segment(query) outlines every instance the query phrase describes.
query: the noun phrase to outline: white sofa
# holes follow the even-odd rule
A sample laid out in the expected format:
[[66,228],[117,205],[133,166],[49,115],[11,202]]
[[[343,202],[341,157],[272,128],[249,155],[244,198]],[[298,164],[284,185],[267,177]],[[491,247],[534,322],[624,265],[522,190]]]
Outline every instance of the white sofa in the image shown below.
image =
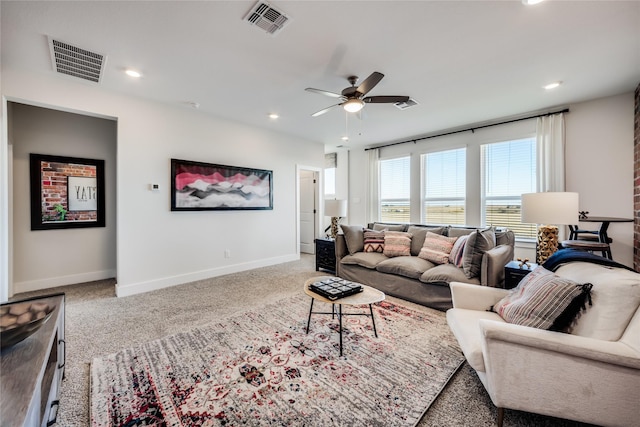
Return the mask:
[[640,274],[620,268],[615,268],[584,262],[570,262],[557,269],[556,274],[579,283],[592,283],[592,304],[579,316],[570,334],[539,329],[507,323],[497,314],[488,310],[510,291],[508,290],[451,282],[453,308],[447,311],[447,322],[457,339],[468,362],[477,373],[498,411],[498,426],[502,425],[505,408],[525,411],[606,426],[640,426]]

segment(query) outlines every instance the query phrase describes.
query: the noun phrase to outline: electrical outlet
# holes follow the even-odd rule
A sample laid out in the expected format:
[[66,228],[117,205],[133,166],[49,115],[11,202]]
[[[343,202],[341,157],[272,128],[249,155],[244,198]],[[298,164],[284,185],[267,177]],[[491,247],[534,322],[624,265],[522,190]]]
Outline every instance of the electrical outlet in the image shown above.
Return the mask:
[[226,258],[230,258],[231,256],[231,254],[230,249],[225,249],[224,253],[224,257]]

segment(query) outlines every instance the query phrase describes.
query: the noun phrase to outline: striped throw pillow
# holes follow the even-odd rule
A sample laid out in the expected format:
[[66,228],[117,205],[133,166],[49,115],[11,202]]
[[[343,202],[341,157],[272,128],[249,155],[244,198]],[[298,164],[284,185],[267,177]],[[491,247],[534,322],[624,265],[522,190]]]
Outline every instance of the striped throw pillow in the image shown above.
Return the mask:
[[492,311],[498,313],[506,322],[541,329],[559,331],[567,329],[590,297],[591,283],[582,285],[557,275],[539,265],[519,283],[511,292],[492,307]]
[[458,237],[449,255],[449,262],[459,268],[463,268],[463,256],[465,245],[468,239],[468,235]]
[[384,247],[384,231],[377,231],[365,229],[364,234],[364,252],[374,252],[383,253]]
[[437,234],[431,232],[427,232],[423,246],[418,256],[423,259],[430,261],[436,264],[445,264],[449,263],[449,255],[458,237],[448,237]]
[[407,256],[411,255],[410,251],[412,234],[411,233],[394,231],[384,231],[384,245],[383,254],[388,257]]

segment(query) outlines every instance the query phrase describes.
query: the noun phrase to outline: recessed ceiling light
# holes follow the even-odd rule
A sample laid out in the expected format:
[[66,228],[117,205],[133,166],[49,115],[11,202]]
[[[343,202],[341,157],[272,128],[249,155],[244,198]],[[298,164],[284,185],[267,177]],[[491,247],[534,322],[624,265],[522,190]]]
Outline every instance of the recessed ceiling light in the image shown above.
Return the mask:
[[534,5],[542,2],[545,0],[522,0],[522,3],[525,5]]
[[142,74],[139,72],[132,69],[128,69],[124,71],[126,72],[125,73],[131,77],[138,78],[140,78]]
[[340,138],[342,139],[340,140],[347,141],[349,140],[349,137],[347,136],[344,136]]
[[544,86],[543,88],[547,90],[549,90],[554,89],[558,87],[563,83],[560,81],[555,81],[557,82],[553,82]]
[[279,118],[279,115],[275,113],[271,113],[267,116],[271,119],[275,119]]

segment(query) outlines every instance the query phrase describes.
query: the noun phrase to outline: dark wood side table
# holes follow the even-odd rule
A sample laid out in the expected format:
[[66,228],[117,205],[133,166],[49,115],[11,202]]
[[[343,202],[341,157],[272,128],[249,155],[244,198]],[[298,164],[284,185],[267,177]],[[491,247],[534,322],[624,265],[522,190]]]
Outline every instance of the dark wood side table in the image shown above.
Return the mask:
[[505,278],[504,289],[511,289],[517,286],[520,281],[534,269],[539,265],[535,263],[529,262],[529,268],[525,265],[520,267],[520,261],[513,260],[508,263],[505,267]]
[[335,274],[336,270],[335,240],[331,239],[326,239],[320,238],[315,240],[316,264],[316,271],[319,271],[321,269],[328,271]]

